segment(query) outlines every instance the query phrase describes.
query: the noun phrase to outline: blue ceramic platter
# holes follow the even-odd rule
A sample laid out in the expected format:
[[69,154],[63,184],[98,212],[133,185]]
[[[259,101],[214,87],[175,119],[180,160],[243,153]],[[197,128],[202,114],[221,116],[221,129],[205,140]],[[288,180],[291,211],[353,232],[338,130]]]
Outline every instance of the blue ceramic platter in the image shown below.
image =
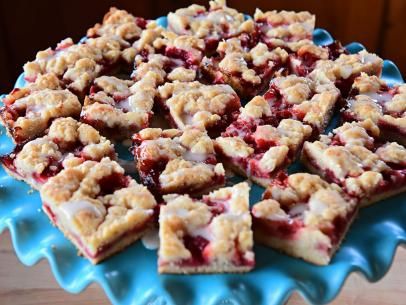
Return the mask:
[[[354,271],[362,272],[369,281],[377,281],[387,272],[391,264],[397,245],[406,242],[406,194],[398,196],[364,209],[360,213],[341,248],[328,266],[318,267],[282,254],[261,246],[255,246],[257,264],[254,271],[247,274],[211,275],[158,275],[157,270],[157,253],[146,249],[140,241],[110,259],[96,266],[76,255],[77,252],[71,243],[55,228],[51,225],[46,216],[41,210],[41,204],[38,192],[29,192],[30,188],[24,183],[12,179],[0,168],[0,232],[9,229],[16,254],[23,264],[32,265],[44,258],[48,260],[54,275],[60,286],[71,293],[79,293],[94,281],[100,284],[113,304],[131,305],[212,305],[216,304],[255,305],[282,305],[293,291],[297,291],[313,304],[322,304],[332,301],[339,292],[347,276]],[[403,79],[396,66],[391,61],[385,61],[383,77],[389,84],[402,83]],[[315,42],[322,45],[332,42],[332,38],[326,30],[318,29],[313,33]],[[12,144],[2,127],[0,138],[0,155],[11,151]],[[255,185],[252,190],[251,203],[260,198],[263,190]],[[363,48],[359,43],[353,43],[347,46],[349,52],[356,52]],[[21,75],[15,86],[20,87],[25,84]],[[166,19],[161,17],[158,21],[165,25]],[[299,170],[301,165],[295,165],[292,170]]]

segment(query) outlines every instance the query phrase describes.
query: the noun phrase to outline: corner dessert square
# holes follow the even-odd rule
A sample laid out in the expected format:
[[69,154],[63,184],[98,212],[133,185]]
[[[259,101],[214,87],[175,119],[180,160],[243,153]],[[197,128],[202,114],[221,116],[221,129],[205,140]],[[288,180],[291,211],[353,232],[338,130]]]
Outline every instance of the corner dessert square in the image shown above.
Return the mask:
[[27,82],[34,82],[39,75],[50,73],[54,73],[61,81],[63,88],[68,89],[83,99],[87,91],[95,78],[103,74],[117,70],[123,62],[123,50],[131,45],[117,36],[101,36],[103,37],[90,38],[76,44],[70,37],[60,42],[54,50],[50,48],[38,52],[34,61],[28,62],[24,65],[24,77]]
[[268,186],[263,196],[264,200],[254,205],[252,210],[255,240],[263,244],[288,254],[318,265],[327,265],[340,245],[356,215],[358,209],[357,200],[349,196],[335,184],[329,184],[318,176],[305,173],[300,173],[289,175],[282,173]]
[[108,157],[112,159],[116,159],[116,155],[113,144],[108,140],[100,135],[97,130],[86,124],[78,122],[72,118],[60,118],[53,121],[49,129],[44,136],[16,146],[12,153],[0,157],[0,161],[8,174],[19,180],[23,180],[34,188],[39,190],[46,181],[57,174],[66,167],[71,167],[79,164],[87,160],[99,161],[104,157]]
[[141,131],[133,136],[134,149],[133,152],[142,183],[148,187],[155,195],[173,193],[187,193],[197,197],[200,194],[206,193],[213,189],[223,185],[225,181],[225,172],[222,164],[217,161],[212,140],[210,139],[205,131],[195,128],[188,127],[184,130],[170,129],[163,130],[158,128],[148,128]]
[[97,23],[91,28],[87,29],[87,37],[92,38],[103,36],[110,36],[112,35],[117,36],[129,42],[133,42],[133,41],[141,36],[142,31],[147,27],[148,21],[143,18],[139,17],[135,17],[129,13],[125,10],[121,10],[114,7],[111,7],[108,13],[106,13],[101,24]]
[[120,251],[141,237],[148,228],[152,225],[154,217],[154,210],[157,204],[152,194],[144,186],[137,184],[130,176],[125,176],[124,171],[118,164],[108,158],[104,158],[99,162],[87,161],[75,167],[67,168],[51,179],[43,186],[40,192],[44,210],[51,220],[78,249],[80,253],[92,262],[96,264]]
[[330,182],[336,183],[352,196],[358,198],[362,205],[367,205],[402,192],[406,190],[406,148],[394,142],[380,142],[379,138],[380,130],[370,119],[360,122],[346,123],[335,130],[327,136],[321,136],[320,141],[310,142],[305,142],[302,152],[302,161],[305,166],[314,173],[320,175]]
[[[51,124],[54,119],[61,117],[69,117],[78,118],[82,107],[77,97],[68,90],[61,90],[59,86],[58,81],[52,82],[53,84],[48,83],[43,86],[52,87],[43,89],[42,85],[38,85],[37,82],[21,89],[17,88],[3,99],[4,106],[0,108],[0,118],[2,123],[6,128],[8,133],[16,144],[21,144],[42,135]],[[56,80],[56,77],[50,75],[50,79]],[[37,80],[41,83],[42,77]]]
[[161,207],[159,219],[160,228],[159,230],[160,244],[158,262],[159,273],[181,273],[185,274],[198,273],[246,272],[254,268],[253,236],[251,228],[251,216],[249,210],[249,187],[247,183],[241,183],[230,187],[224,188],[214,191],[200,199],[192,199],[187,195],[172,194],[164,196],[166,204]]
[[296,42],[305,40],[307,41],[311,41],[315,25],[316,17],[308,12],[306,11],[297,12],[291,11],[276,11],[276,10],[264,12],[257,8],[254,15],[254,21],[259,30],[260,40],[272,48],[279,47],[287,47],[292,42]]
[[226,6],[226,1],[222,0],[209,1],[210,7],[208,11],[204,6],[193,4],[188,7],[179,9],[168,14],[168,29],[180,35],[190,35],[204,39],[208,47],[207,52],[209,53],[216,48],[218,42],[224,39],[236,36],[242,33],[253,33],[254,27],[252,20],[245,21],[244,15],[236,10]]
[[370,119],[378,125],[381,131],[381,137],[384,139],[390,139],[398,142],[403,145],[406,145],[406,85],[400,85],[392,87],[388,86],[385,81],[375,76],[369,76],[362,72],[360,76],[355,79],[354,83],[345,107],[342,113],[342,117],[344,121],[360,121]]
[[321,83],[332,82],[339,88],[343,97],[346,98],[356,77],[360,76],[363,71],[365,74],[380,76],[383,68],[383,60],[375,54],[363,50],[355,54],[341,54],[336,60],[321,60],[317,61],[315,69],[309,74],[309,77]]

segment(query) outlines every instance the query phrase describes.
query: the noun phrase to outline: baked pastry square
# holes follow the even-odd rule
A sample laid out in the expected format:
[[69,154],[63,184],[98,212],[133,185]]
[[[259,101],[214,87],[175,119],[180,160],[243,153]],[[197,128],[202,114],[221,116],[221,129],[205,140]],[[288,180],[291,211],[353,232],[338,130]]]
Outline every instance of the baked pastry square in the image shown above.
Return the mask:
[[8,174],[19,180],[23,180],[34,188],[39,189],[50,178],[56,175],[62,170],[67,167],[71,167],[89,160],[99,161],[104,157],[109,157],[114,160],[116,157],[114,147],[108,140],[103,137],[92,127],[86,124],[80,123],[72,118],[59,118],[54,120],[46,134],[42,137],[35,139],[24,144],[20,144],[16,146],[12,153],[4,156],[0,156],[0,161]]
[[302,152],[302,161],[309,170],[320,175],[330,182],[338,184],[348,194],[359,199],[362,205],[367,205],[394,195],[406,190],[406,148],[394,142],[382,142],[377,140],[381,130],[369,119],[361,122],[346,123],[335,130],[327,136],[321,136],[319,141],[305,143]]
[[203,40],[193,36],[181,35],[180,36],[168,31],[154,29],[150,39],[145,38],[144,42],[140,41],[133,44],[137,50],[143,48],[141,52],[137,51],[134,61],[134,70],[131,76],[135,80],[140,80],[148,71],[154,71],[162,77],[161,84],[165,81],[184,81],[182,82],[192,81],[198,78],[199,67],[202,60],[205,44]]
[[234,9],[227,7],[224,0],[209,1],[210,7],[208,11],[204,6],[194,4],[188,7],[179,9],[168,14],[168,29],[180,35],[191,35],[205,40],[207,47],[207,53],[214,51],[219,41],[247,32],[252,33],[254,30],[254,25],[251,19],[246,21],[243,14]]
[[[59,85],[54,76],[50,75],[40,77],[35,84],[19,89],[15,89],[3,99],[4,106],[0,108],[0,116],[2,124],[6,127],[7,131],[15,143],[20,144],[42,135],[50,125],[54,119],[61,117],[79,117],[81,109],[81,105],[77,97],[69,91],[58,89]],[[39,83],[48,83],[43,86],[50,86],[56,89],[43,89]]]
[[238,114],[241,106],[239,98],[233,89],[228,85],[205,85],[199,82],[176,82],[170,83],[166,83],[158,88],[158,101],[163,111],[166,115],[173,126],[174,127],[182,130],[189,126],[206,129],[211,137],[219,136]]
[[81,112],[81,121],[86,123],[94,127],[107,137],[117,140],[128,138],[133,134],[141,129],[148,127],[151,118],[153,113],[154,98],[157,92],[157,87],[160,77],[155,72],[149,71],[142,79],[137,82],[130,80],[124,80],[111,76],[102,76],[96,79],[91,89],[91,94],[85,98],[84,105]]
[[216,83],[229,84],[238,94],[242,98],[251,98],[256,95],[263,93],[266,89],[272,76],[281,68],[288,58],[288,54],[285,50],[278,48],[271,50],[263,43],[258,43],[255,47],[251,48],[244,45],[241,39],[237,38],[231,38],[220,42],[214,55],[204,58],[201,66],[203,75],[209,82]]
[[159,197],[159,194],[178,193],[180,194],[185,193],[195,196],[209,191],[224,184],[225,180],[225,172],[222,164],[217,161],[212,141],[204,130],[189,127],[182,131],[174,129],[163,130],[158,128],[148,128],[141,131],[133,136],[134,149],[133,152],[141,181],[145,185]]
[[315,80],[323,83],[332,81],[340,90],[343,97],[347,97],[355,78],[359,76],[363,72],[369,75],[373,75],[380,76],[382,71],[383,61],[380,57],[372,53],[363,50],[355,54],[342,54],[335,60],[321,60],[317,61],[315,69],[308,75]]
[[229,126],[223,134],[215,140],[215,149],[227,166],[237,173],[249,178],[262,186],[266,187],[275,173],[289,165],[295,160],[305,140],[311,136],[312,132],[312,128],[308,125],[296,120],[290,119],[284,119],[279,122],[270,116],[272,113],[266,100],[262,97],[257,97],[252,100],[243,108],[237,120]]
[[87,161],[75,167],[66,168],[57,175],[49,180],[42,188],[40,193],[43,204],[43,209],[50,219],[78,249],[80,253],[92,262],[96,264],[123,249],[141,237],[148,228],[152,225],[154,217],[154,210],[157,204],[152,194],[144,186],[137,184],[130,176],[125,176],[124,171],[119,164],[105,157],[99,162]]
[[294,75],[290,75],[285,77],[277,77],[271,80],[269,90],[263,95],[270,107],[264,112],[278,120],[286,118],[291,118],[312,126],[315,136],[323,132],[330,121],[335,107],[340,96],[340,93],[333,83],[329,82],[324,83],[320,83],[307,77],[299,77]]
[[342,113],[342,117],[344,121],[361,121],[366,119],[370,119],[377,123],[381,131],[381,135],[383,139],[391,139],[400,143],[406,146],[406,85],[395,86],[391,88],[381,79],[376,76],[372,76],[362,73],[359,77],[355,79],[349,98],[347,100],[346,106]]
[[139,17],[135,17],[129,13],[125,10],[121,10],[114,7],[111,7],[108,13],[106,13],[101,24],[99,23],[95,24],[92,28],[87,29],[87,37],[93,38],[103,36],[118,36],[127,41],[132,42],[136,39],[140,37],[142,32],[146,27],[148,23],[144,18]]
[[289,54],[288,64],[290,73],[295,74],[299,76],[306,76],[313,71],[316,67],[317,62],[320,60],[334,60],[338,58],[341,54],[347,54],[346,50],[339,41],[335,41],[329,45],[321,46],[316,45],[311,41],[303,40],[294,43],[290,43],[288,48],[293,52]]
[[193,199],[186,195],[175,194],[163,196],[167,204],[161,206],[159,220],[159,229],[160,243],[158,263],[159,273],[181,273],[185,274],[200,273],[246,272],[254,268],[253,235],[251,229],[251,216],[249,210],[249,187],[247,183],[241,183],[231,187],[227,187],[214,191],[200,199]]
[[289,11],[271,11],[263,12],[259,9],[256,9],[254,16],[254,20],[259,32],[260,40],[272,48],[277,47],[285,47],[289,46],[289,43],[306,40],[311,42],[315,24],[315,16],[306,11],[299,12]]
[[263,244],[288,254],[318,265],[327,265],[339,247],[356,215],[358,208],[357,200],[349,196],[335,184],[329,184],[318,176],[305,173],[300,173],[289,175],[282,173],[268,186],[263,196],[263,200],[252,207],[253,223],[255,240]]
[[28,62],[24,65],[24,77],[27,82],[34,82],[39,75],[49,73],[54,73],[61,81],[64,87],[68,89],[82,98],[89,88],[94,79],[104,73],[117,69],[122,62],[122,53],[123,49],[129,47],[128,43],[117,36],[104,36],[100,37],[87,39],[81,43],[75,44],[70,37],[60,42],[54,50],[50,48],[38,52],[34,61]]

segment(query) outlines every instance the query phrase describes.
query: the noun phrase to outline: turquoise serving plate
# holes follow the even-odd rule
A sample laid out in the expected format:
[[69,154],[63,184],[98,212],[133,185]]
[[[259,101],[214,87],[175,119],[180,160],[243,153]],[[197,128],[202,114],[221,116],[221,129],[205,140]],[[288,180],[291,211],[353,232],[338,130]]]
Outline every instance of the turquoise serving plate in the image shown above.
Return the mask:
[[[33,265],[43,258],[47,259],[55,277],[61,287],[71,293],[79,293],[91,283],[96,282],[101,286],[113,304],[130,305],[208,305],[223,304],[246,305],[276,305],[283,304],[293,291],[297,291],[310,302],[316,304],[324,304],[333,300],[339,292],[345,280],[352,271],[361,272],[370,281],[377,281],[387,272],[391,264],[397,246],[406,241],[406,194],[397,196],[364,209],[360,213],[341,248],[328,266],[318,267],[258,245],[255,249],[257,263],[255,270],[247,274],[209,275],[158,275],[157,270],[157,252],[146,249],[140,241],[136,243],[117,255],[96,266],[89,263],[86,259],[79,257],[73,245],[55,228],[51,224],[41,209],[41,204],[38,192],[32,192],[26,184],[12,179],[0,168],[0,232],[6,229],[10,231],[15,252],[22,263],[26,265]],[[403,82],[400,72],[391,61],[384,61],[383,78],[391,84]],[[315,43],[322,45],[330,43],[333,39],[326,30],[318,29],[314,32]],[[4,154],[12,150],[13,145],[6,135],[4,129],[1,129],[0,142],[0,154]],[[250,202],[260,199],[263,189],[254,185]],[[358,52],[364,47],[356,42],[346,46],[350,52]],[[20,87],[25,84],[21,75],[15,86]],[[166,18],[159,18],[159,22],[165,26]],[[301,167],[297,164],[290,169],[297,170]]]

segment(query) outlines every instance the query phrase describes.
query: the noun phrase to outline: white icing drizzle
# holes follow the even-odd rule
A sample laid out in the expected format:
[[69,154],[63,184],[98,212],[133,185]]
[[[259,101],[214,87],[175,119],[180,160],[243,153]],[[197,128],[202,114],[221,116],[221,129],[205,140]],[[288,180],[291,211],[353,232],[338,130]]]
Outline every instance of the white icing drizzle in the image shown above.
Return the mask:
[[156,228],[152,228],[148,230],[147,230],[141,240],[145,248],[149,250],[155,250],[159,248],[159,236],[158,231]]
[[60,209],[65,216],[69,219],[73,219],[78,212],[86,210],[92,213],[97,217],[102,217],[104,216],[102,212],[93,204],[88,201],[84,200],[76,200],[78,201],[73,201],[67,202],[61,205]]
[[183,157],[185,160],[197,162],[204,162],[207,158],[207,154],[199,153],[194,153],[190,151],[185,151],[183,155]]
[[308,209],[308,205],[304,203],[297,203],[299,204],[295,204],[289,211],[289,215],[293,217],[300,216]]

